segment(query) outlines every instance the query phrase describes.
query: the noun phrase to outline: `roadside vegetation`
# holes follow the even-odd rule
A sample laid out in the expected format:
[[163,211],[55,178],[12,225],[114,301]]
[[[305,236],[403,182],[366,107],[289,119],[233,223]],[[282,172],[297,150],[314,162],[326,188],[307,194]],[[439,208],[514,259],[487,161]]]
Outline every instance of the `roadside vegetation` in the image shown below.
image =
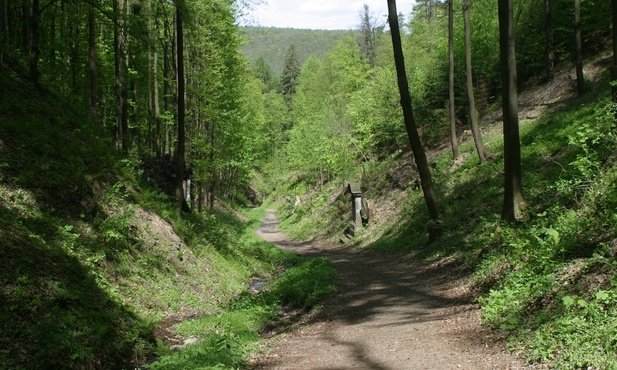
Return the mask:
[[[212,210],[177,217],[173,200],[151,184],[152,176],[139,160],[119,155],[97,139],[97,128],[84,120],[61,98],[21,80],[2,67],[0,71],[0,141],[0,317],[0,368],[21,369],[44,368],[117,368],[140,367],[178,369],[242,367],[251,352],[259,350],[259,332],[275,321],[280,309],[310,310],[334,289],[335,274],[329,262],[321,259],[305,260],[262,241],[254,232],[265,214],[265,209],[253,208],[241,214],[221,202]],[[252,294],[246,293],[252,277],[270,280],[262,292]],[[169,350],[171,345],[184,342],[189,337],[197,342],[185,349]]]

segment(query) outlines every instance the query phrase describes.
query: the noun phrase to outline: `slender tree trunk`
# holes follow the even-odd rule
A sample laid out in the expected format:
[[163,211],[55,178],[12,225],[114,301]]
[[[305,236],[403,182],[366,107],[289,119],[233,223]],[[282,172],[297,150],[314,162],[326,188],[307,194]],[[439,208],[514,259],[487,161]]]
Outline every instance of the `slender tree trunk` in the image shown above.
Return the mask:
[[153,59],[153,72],[154,78],[153,85],[153,92],[154,114],[156,127],[155,130],[155,144],[157,158],[161,156],[161,126],[162,120],[160,110],[159,94],[158,71],[158,53],[155,48]]
[[19,12],[21,16],[22,22],[22,30],[21,34],[22,38],[21,41],[24,52],[26,50],[30,50],[32,43],[31,39],[32,37],[31,28],[32,24],[30,8],[30,4],[29,0],[23,0],[23,6],[19,8]]
[[[170,60],[168,48],[168,45],[166,44],[163,49],[163,107],[166,114],[169,112],[170,100],[169,96],[171,89],[169,82],[170,75],[171,73],[169,64]],[[164,138],[163,139],[164,143],[163,152],[165,155],[170,154],[170,145],[169,128],[169,124],[166,122],[163,128],[164,132],[163,134]]]
[[153,51],[155,47],[153,28],[153,20],[151,3],[147,2],[146,6],[147,18],[147,84],[148,93],[147,104],[147,120],[148,128],[146,140],[146,145],[148,149],[148,155],[152,155],[155,151],[154,144],[154,81],[155,70],[153,67]]
[[74,95],[79,95],[79,86],[78,82],[80,79],[78,68],[80,65],[79,61],[80,57],[80,49],[79,45],[80,37],[79,38],[81,29],[79,25],[75,24],[71,24],[70,35],[69,40],[74,40],[71,44],[71,54],[70,63],[72,82],[72,90]]
[[524,203],[522,188],[522,174],[520,140],[518,114],[517,82],[514,27],[513,18],[513,9],[512,0],[498,0],[500,40],[500,57],[502,89],[504,151],[504,169],[505,173],[504,194],[504,200],[502,214],[503,219],[513,222],[522,219],[521,207]]
[[453,153],[453,158],[456,159],[460,157],[460,153],[456,127],[455,104],[455,96],[454,92],[455,86],[454,84],[455,78],[454,42],[454,8],[453,6],[454,0],[448,0],[449,24],[448,22],[449,38],[449,104],[450,126],[450,133],[451,145]]
[[8,43],[10,38],[10,29],[8,19],[8,13],[7,0],[0,0],[0,62],[3,62],[4,49]]
[[398,15],[395,0],[388,0],[388,18],[390,26],[399,89],[406,130],[409,138],[414,157],[420,176],[424,196],[431,218],[437,222],[441,209],[433,183],[427,160],[418,132],[413,112],[411,98],[406,73],[403,53],[398,20]]
[[31,20],[30,29],[30,77],[34,83],[38,83],[40,73],[38,67],[38,62],[40,54],[39,39],[40,38],[39,31],[40,13],[39,0],[31,0],[30,3],[30,22]]
[[216,169],[214,161],[215,159],[214,148],[215,150],[215,130],[214,123],[209,123],[210,133],[210,149],[209,153],[210,169],[210,176],[208,193],[209,193],[209,207],[211,210],[214,206],[215,189],[216,173]]
[[176,40],[177,54],[176,58],[177,62],[177,90],[178,112],[178,133],[177,156],[176,181],[176,196],[178,203],[177,214],[181,215],[183,210],[184,196],[183,182],[184,178],[185,154],[185,87],[184,64],[184,43],[183,24],[182,5],[176,0]]
[[[611,77],[612,81],[617,81],[617,0],[612,0],[612,22],[613,54],[613,65],[611,71]],[[612,90],[612,101],[617,104],[617,85],[613,85]]]
[[149,44],[147,53],[148,63],[148,111],[147,120],[148,128],[146,142],[148,149],[149,155],[155,152],[154,145],[154,120],[155,122],[154,113],[154,85],[153,78],[154,80],[153,69],[153,51],[151,46]]
[[581,95],[584,93],[584,76],[583,72],[582,51],[581,21],[580,18],[580,0],[574,0],[575,6],[575,33],[576,65],[577,87],[578,94]]
[[[121,66],[122,84],[122,115],[121,119],[123,136],[122,137],[122,146],[123,152],[128,153],[130,136],[129,127],[129,86],[128,82],[129,68],[128,41],[126,26],[127,28],[127,22],[123,21],[122,25],[120,43]],[[128,19],[129,6],[128,5],[128,0],[122,0],[122,17],[126,17]]]
[[133,101],[132,110],[130,114],[130,118],[134,126],[133,132],[135,137],[133,141],[137,143],[137,147],[138,153],[142,154],[141,153],[142,142],[141,129],[139,126],[139,111],[138,107],[140,106],[139,102],[138,85],[137,81],[134,77],[131,83],[131,96]]
[[98,103],[97,81],[96,60],[96,41],[95,22],[94,5],[90,3],[88,17],[89,39],[89,61],[90,83],[90,115],[92,120],[97,121],[98,117],[97,107]]
[[119,7],[118,3],[123,0],[113,0],[113,8],[114,16],[116,21],[114,27],[114,58],[115,80],[115,85],[116,129],[116,148],[119,150],[123,150],[123,137],[122,112],[122,90],[121,65],[120,31],[121,23],[121,18],[119,14]]
[[[172,55],[173,45],[170,28],[174,27],[164,20],[163,28],[165,39],[163,42],[163,106],[165,114],[169,113],[171,104],[170,99],[172,89],[170,85],[170,81],[172,77]],[[170,126],[167,121],[163,127],[164,143],[163,154],[168,155],[171,153]]]
[[551,0],[545,0],[545,23],[546,45],[546,76],[548,81],[551,81],[554,77],[554,51],[553,42],[554,44],[553,32],[552,17]]
[[465,0],[465,3],[463,7],[465,30],[466,81],[466,87],[468,99],[468,103],[472,132],[480,163],[486,162],[487,158],[487,151],[484,145],[479,127],[478,117],[475,105],[475,97],[473,87],[472,60],[471,51],[471,32],[469,10],[470,7],[469,0]]

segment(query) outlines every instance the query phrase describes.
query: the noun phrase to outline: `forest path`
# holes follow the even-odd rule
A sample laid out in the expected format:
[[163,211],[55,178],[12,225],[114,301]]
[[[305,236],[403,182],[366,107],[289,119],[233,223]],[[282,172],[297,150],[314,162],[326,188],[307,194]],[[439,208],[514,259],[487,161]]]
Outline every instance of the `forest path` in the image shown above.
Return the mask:
[[275,336],[268,341],[266,354],[256,361],[255,368],[266,369],[478,369],[522,369],[524,362],[506,352],[496,339],[480,326],[479,309],[469,293],[461,273],[447,263],[428,265],[410,261],[399,255],[388,255],[336,245],[308,242],[294,242],[278,231],[275,211],[270,210],[256,233],[265,240],[280,248],[308,257],[328,257],[340,275],[339,290],[321,314],[294,332]]

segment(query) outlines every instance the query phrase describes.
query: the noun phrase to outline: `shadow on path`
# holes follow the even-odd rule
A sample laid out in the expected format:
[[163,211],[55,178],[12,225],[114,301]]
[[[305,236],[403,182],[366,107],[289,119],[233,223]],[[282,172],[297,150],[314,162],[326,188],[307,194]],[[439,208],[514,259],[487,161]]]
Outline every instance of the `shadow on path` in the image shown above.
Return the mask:
[[[477,307],[466,289],[457,289],[462,275],[451,263],[425,265],[412,262],[399,255],[390,255],[317,242],[293,242],[277,230],[278,222],[275,217],[275,211],[269,210],[257,234],[267,241],[282,249],[307,257],[327,257],[340,274],[338,293],[320,316],[298,334],[280,339],[271,356],[258,364],[256,368],[297,369],[347,369],[352,368],[375,369],[409,369],[512,368],[515,360],[500,352],[496,353],[483,342],[478,325]],[[506,357],[497,359],[503,362],[495,367],[493,362],[497,355]],[[472,322],[468,328],[460,320]]]

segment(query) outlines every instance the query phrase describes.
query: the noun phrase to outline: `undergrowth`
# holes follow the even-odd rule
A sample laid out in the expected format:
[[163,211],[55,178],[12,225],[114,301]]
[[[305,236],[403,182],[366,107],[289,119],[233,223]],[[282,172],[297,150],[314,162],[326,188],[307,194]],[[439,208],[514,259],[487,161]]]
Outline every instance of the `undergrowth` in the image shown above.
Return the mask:
[[208,315],[192,320],[188,320],[176,326],[178,334],[183,337],[198,338],[197,342],[180,351],[170,351],[165,348],[161,348],[161,356],[158,361],[148,366],[149,369],[195,369],[199,368],[218,369],[243,368],[247,363],[247,357],[251,354],[259,351],[260,331],[278,316],[281,307],[309,310],[334,291],[336,273],[330,262],[326,258],[303,259],[292,254],[281,251],[254,235],[251,228],[247,228],[244,238],[248,245],[265,253],[282,253],[286,255],[288,267],[278,276],[273,276],[258,293],[242,292],[237,299],[231,301],[220,314]]
[[[289,265],[308,271],[326,269],[262,242],[253,233],[265,211],[258,209],[250,212],[250,220],[245,222],[228,210],[218,209],[176,217],[173,199],[149,184],[139,159],[119,155],[99,138],[101,129],[87,120],[67,102],[49,92],[12,77],[4,68],[0,69],[0,223],[0,369],[85,369],[139,368],[165,350],[155,336],[157,322],[165,316],[183,313],[199,316],[211,312],[227,312],[231,302],[245,291],[251,276],[272,277]],[[295,304],[310,308],[329,288],[318,285],[300,291],[312,293],[306,296],[279,298],[264,310],[260,302],[245,307],[246,315],[256,317],[254,323],[270,320],[276,304]],[[235,338],[245,334],[232,330],[224,318],[224,334],[213,337],[212,347],[202,347],[209,354],[214,347],[219,356],[213,363],[240,364],[242,352],[221,350],[232,348]],[[295,291],[298,281],[288,281],[272,291]],[[193,361],[194,369],[210,365]],[[256,326],[251,326],[253,339]]]

